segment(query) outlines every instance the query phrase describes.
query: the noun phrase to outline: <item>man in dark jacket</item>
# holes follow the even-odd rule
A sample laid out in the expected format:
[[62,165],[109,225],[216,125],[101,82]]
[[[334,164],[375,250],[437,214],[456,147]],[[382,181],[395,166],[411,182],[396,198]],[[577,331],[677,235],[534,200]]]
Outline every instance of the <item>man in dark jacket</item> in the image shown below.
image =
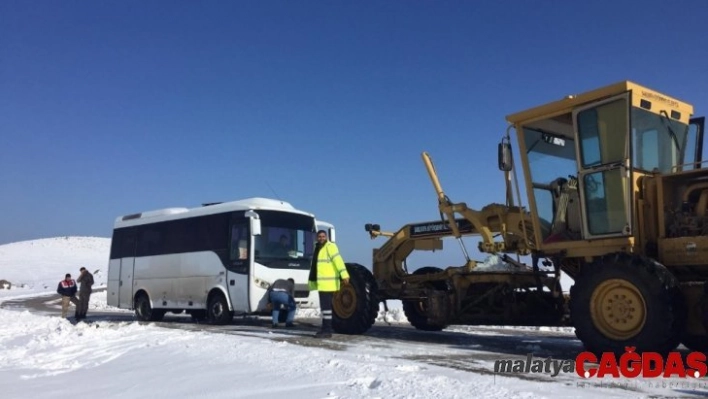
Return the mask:
[[66,273],[64,280],[60,281],[57,288],[57,292],[61,297],[61,317],[64,318],[67,316],[68,310],[70,303],[73,303],[78,308],[78,301],[75,296],[77,289],[77,285],[75,281],[71,278],[71,274]]
[[293,322],[296,309],[296,305],[294,299],[294,280],[290,278],[286,280],[282,279],[276,280],[268,289],[268,294],[269,302],[272,306],[272,327],[277,329],[279,321],[279,313],[282,307],[288,311],[286,322],[286,327],[294,327]]
[[77,307],[76,316],[77,321],[85,318],[87,313],[90,296],[92,292],[92,285],[94,284],[94,280],[92,275],[85,267],[81,267],[80,270],[81,273],[77,281],[81,284],[79,292],[79,303]]

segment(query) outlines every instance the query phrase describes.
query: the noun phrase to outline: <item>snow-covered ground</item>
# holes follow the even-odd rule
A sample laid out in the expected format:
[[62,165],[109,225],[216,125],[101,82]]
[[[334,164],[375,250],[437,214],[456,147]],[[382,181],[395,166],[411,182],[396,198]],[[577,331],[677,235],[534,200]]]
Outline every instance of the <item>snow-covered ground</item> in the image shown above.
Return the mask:
[[[637,382],[631,387],[585,386],[575,375],[559,380],[548,379],[542,381],[493,375],[489,362],[482,359],[483,352],[476,352],[471,348],[454,348],[416,342],[387,344],[385,340],[371,341],[364,339],[353,344],[344,341],[339,349],[294,344],[293,341],[273,339],[292,331],[262,332],[250,336],[168,328],[153,324],[103,321],[73,324],[57,315],[33,314],[26,310],[0,309],[0,385],[3,398],[58,398],[85,395],[106,398],[163,398],[184,397],[217,398],[285,397],[293,398],[528,398],[657,397],[706,394],[705,386],[692,385],[646,389]],[[79,267],[84,266],[95,272],[98,285],[104,285],[110,239],[89,237],[68,237],[21,242],[0,246],[0,277],[13,283],[12,289],[0,289],[0,301],[21,297],[47,295],[47,302],[57,303],[50,295],[66,271],[77,275]],[[430,356],[443,353],[465,358],[466,364],[478,364],[479,370],[441,366],[411,359],[415,356]],[[91,308],[106,310],[105,293],[99,292],[92,296]],[[528,351],[543,350],[544,340],[528,342]],[[465,327],[451,328],[450,334],[465,334]],[[390,320],[406,320],[396,310]],[[503,335],[490,329],[492,335]]]

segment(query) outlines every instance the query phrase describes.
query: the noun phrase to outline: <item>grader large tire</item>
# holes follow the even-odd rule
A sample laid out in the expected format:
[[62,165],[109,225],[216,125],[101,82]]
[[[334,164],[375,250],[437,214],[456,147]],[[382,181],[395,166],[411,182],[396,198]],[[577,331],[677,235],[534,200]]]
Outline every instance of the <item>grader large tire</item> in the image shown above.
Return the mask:
[[349,284],[342,284],[339,291],[334,294],[333,301],[333,321],[332,323],[334,331],[338,333],[355,335],[364,333],[374,324],[379,308],[379,302],[377,296],[377,287],[376,282],[371,272],[363,266],[355,263],[346,263],[347,270],[349,274],[350,278]]
[[652,259],[624,254],[607,255],[599,261],[583,267],[570,292],[570,310],[577,337],[582,341],[588,351],[598,354],[605,352],[624,353],[626,346],[635,347],[637,352],[654,352],[665,353],[674,349],[679,343],[686,316],[683,300],[676,278],[663,266]]
[[[402,302],[404,313],[412,326],[419,330],[426,331],[440,331],[447,327],[447,325],[436,324],[431,322],[425,314],[425,304],[423,300],[408,300]],[[442,269],[435,267],[422,267],[413,272],[414,275],[431,274],[441,272]],[[432,284],[432,288],[443,291],[447,289],[445,282],[436,282]]]

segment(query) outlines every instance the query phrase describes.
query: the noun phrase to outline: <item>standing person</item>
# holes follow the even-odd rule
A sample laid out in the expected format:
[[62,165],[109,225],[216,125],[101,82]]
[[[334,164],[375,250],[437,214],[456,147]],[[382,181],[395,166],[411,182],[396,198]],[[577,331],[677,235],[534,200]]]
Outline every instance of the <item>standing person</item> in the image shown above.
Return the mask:
[[80,270],[81,273],[77,280],[81,284],[79,292],[79,305],[77,306],[76,317],[77,321],[85,318],[87,313],[90,296],[92,292],[92,285],[94,284],[94,280],[92,275],[85,267],[81,267]]
[[77,285],[75,281],[71,278],[71,274],[67,273],[64,280],[60,281],[57,288],[57,292],[61,297],[61,317],[66,318],[68,311],[70,303],[72,303],[78,308],[78,301],[75,296],[77,289]]
[[272,305],[272,327],[277,329],[279,322],[280,309],[284,306],[288,313],[286,320],[286,327],[292,327],[294,326],[293,322],[295,314],[296,308],[294,297],[294,279],[288,278],[287,280],[281,279],[276,280],[268,289],[268,295],[269,301]]
[[332,302],[334,293],[340,290],[340,280],[349,285],[349,275],[344,262],[335,243],[329,242],[327,234],[324,230],[319,230],[316,235],[317,243],[313,255],[308,284],[310,290],[317,290],[319,294],[320,307],[322,316],[322,326],[320,331],[316,333],[315,338],[328,338],[332,336]]

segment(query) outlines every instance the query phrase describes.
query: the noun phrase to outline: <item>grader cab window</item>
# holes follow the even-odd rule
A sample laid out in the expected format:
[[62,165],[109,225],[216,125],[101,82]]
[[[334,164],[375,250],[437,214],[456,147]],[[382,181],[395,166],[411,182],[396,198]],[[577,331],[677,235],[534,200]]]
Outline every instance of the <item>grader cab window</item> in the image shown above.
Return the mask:
[[699,129],[697,125],[691,124],[689,127],[687,137],[686,146],[684,150],[684,163],[683,170],[692,170],[700,167],[697,163],[701,160],[702,148],[702,141],[699,145]]
[[582,192],[587,224],[587,235],[598,236],[620,234],[628,234],[630,230],[629,209],[629,180],[625,174],[627,165],[626,160],[628,153],[627,148],[628,138],[629,112],[628,98],[624,96],[580,110],[576,113],[576,121],[580,145],[579,176],[583,188]]
[[661,171],[659,159],[658,132],[657,130],[650,130],[638,131],[635,127],[633,130],[633,167],[646,171]]
[[543,240],[547,243],[607,235],[626,234],[629,230],[628,180],[624,175],[627,153],[629,109],[627,96],[623,95],[597,103],[582,107],[571,113],[531,123],[524,128],[524,133],[536,207]]
[[577,116],[578,132],[581,142],[581,167],[586,168],[622,162],[625,155],[627,124],[627,100],[621,99],[579,112]]
[[577,194],[577,190],[573,185],[573,178],[577,171],[575,146],[570,115],[536,122],[524,128],[524,139],[526,144],[530,172],[532,177],[534,198],[543,240],[550,241],[574,239],[579,238],[580,229],[579,218],[579,204]]
[[696,160],[696,130],[690,131],[688,125],[660,114],[653,113],[639,108],[633,108],[632,115],[633,163],[633,167],[650,172],[670,173],[679,170],[693,169],[693,164]]

